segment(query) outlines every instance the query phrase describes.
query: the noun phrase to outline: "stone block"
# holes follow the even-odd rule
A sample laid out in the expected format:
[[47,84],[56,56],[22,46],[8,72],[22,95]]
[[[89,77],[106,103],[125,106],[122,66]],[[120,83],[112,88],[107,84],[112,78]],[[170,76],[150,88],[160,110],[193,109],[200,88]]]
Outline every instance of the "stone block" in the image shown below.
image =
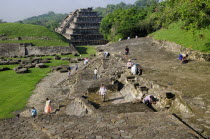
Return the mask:
[[23,67],[19,66],[12,69],[15,71],[17,71],[17,70],[22,68]]
[[65,57],[61,58],[61,60],[70,60],[70,58],[68,57]]
[[2,67],[1,69],[0,67],[0,71],[4,71],[9,70],[11,69],[7,67]]
[[17,61],[9,61],[8,65],[9,64],[11,65],[18,64],[20,63]]
[[23,68],[34,68],[35,66],[35,64],[25,64],[27,65],[22,65]]
[[9,61],[0,61],[0,65],[8,65],[9,63]]
[[43,63],[38,63],[40,64],[36,64],[35,67],[38,68],[46,68],[47,66]]
[[44,59],[39,62],[41,63],[50,63],[50,60],[46,59]]
[[56,55],[54,58],[56,60],[60,60],[61,58],[61,57]]
[[58,71],[60,71],[60,73],[64,73],[69,71],[66,69],[62,69]]
[[71,62],[69,63],[77,63],[79,62],[75,59],[73,59],[69,61]]
[[22,69],[18,69],[17,68],[16,73],[20,74],[24,73],[28,73],[28,69],[26,68],[20,68]]

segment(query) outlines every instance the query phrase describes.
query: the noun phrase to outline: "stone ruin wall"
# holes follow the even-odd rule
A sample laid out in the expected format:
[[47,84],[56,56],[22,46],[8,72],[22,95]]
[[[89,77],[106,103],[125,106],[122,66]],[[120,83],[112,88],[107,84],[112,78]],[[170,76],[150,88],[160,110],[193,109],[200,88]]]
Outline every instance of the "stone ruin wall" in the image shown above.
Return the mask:
[[21,47],[21,45],[16,43],[8,43],[6,44],[0,43],[0,56],[6,57],[15,56],[23,56],[25,53],[24,47]]
[[166,49],[166,51],[167,51],[180,54],[188,54],[190,59],[195,60],[206,61],[210,61],[210,53],[206,53],[193,50],[189,48],[185,48],[182,46],[173,42],[158,40],[153,39],[153,43],[157,44],[157,45]]
[[0,43],[0,56],[5,57],[23,56],[30,55],[49,55],[65,53],[64,54],[74,53],[78,53],[76,49],[72,46],[32,46],[29,44],[11,43]]

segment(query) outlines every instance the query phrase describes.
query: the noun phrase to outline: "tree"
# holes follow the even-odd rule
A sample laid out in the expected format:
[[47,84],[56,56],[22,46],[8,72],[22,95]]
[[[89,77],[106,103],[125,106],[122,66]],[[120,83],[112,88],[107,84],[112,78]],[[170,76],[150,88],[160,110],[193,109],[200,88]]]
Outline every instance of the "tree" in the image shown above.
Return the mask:
[[0,23],[7,23],[5,22],[1,19],[0,18]]

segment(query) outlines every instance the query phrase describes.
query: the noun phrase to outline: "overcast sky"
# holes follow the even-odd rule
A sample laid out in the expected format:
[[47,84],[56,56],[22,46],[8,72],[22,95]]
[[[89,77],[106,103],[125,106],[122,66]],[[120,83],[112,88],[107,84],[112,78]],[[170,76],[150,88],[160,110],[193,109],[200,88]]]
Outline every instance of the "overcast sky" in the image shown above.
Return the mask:
[[133,4],[136,0],[0,0],[0,19],[3,19],[3,21],[12,22],[24,19],[29,17],[36,16],[46,13],[50,11],[54,11],[56,13],[68,13],[74,11],[74,10],[79,8],[96,7],[100,6],[103,7],[107,5],[108,4],[117,4],[121,2],[129,3]]

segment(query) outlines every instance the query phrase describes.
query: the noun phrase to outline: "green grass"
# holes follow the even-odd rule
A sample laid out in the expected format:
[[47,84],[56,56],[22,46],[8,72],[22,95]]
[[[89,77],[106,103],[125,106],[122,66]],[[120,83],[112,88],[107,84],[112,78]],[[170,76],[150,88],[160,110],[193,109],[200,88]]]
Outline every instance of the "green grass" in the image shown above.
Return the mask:
[[[0,119],[9,118],[14,116],[12,112],[18,111],[23,109],[36,86],[37,83],[44,77],[45,77],[50,70],[50,68],[38,69],[40,68],[31,68],[29,73],[23,74],[17,74],[12,70],[11,70],[0,72]],[[96,54],[95,47],[89,46],[78,46],[80,47],[76,47],[81,53],[82,57],[89,57],[91,53],[92,54]],[[58,60],[51,60],[51,63],[47,63],[45,64],[49,66],[68,65],[69,63],[68,61]],[[8,67],[12,69],[18,65],[0,65],[0,67]],[[73,58],[76,56],[70,55],[63,55],[60,57],[69,57]],[[45,58],[55,58],[52,56],[45,56],[47,57],[42,57]]]
[[207,29],[195,30],[194,33],[190,31],[188,31],[181,29],[181,27],[182,23],[180,22],[178,23],[174,23],[169,26],[168,29],[162,29],[158,31],[151,34],[149,35],[154,37],[154,39],[160,40],[164,40],[172,42],[174,42],[183,46],[187,48],[191,48],[194,50],[200,51],[203,52],[210,52],[210,29]]
[[[19,37],[23,38],[24,39],[19,41],[17,40],[10,40],[0,41],[0,43],[32,43],[33,45],[40,46],[68,46],[69,44],[67,40],[62,36],[59,34],[55,32],[51,31],[45,27],[41,26],[28,24],[10,23],[3,23],[5,24],[0,24],[0,34],[6,34],[7,38],[12,39]],[[43,38],[47,39],[49,40],[44,40]]]
[[34,68],[30,69],[31,73],[23,74],[17,74],[12,70],[1,72],[0,73],[0,86],[1,90],[0,95],[0,119],[4,118],[8,118],[13,116],[11,112],[12,112],[23,109],[25,107],[26,103],[32,92],[35,88],[35,86],[40,80],[41,79],[46,76],[46,75],[50,70],[49,68],[43,69]]
[[64,41],[54,40],[46,40],[48,41],[44,40],[7,40],[5,41],[0,41],[0,43],[31,43],[36,46],[69,46],[69,43],[63,42]]
[[96,54],[96,51],[94,46],[77,46],[76,48],[78,52],[83,56],[81,57],[88,57],[92,54]]

